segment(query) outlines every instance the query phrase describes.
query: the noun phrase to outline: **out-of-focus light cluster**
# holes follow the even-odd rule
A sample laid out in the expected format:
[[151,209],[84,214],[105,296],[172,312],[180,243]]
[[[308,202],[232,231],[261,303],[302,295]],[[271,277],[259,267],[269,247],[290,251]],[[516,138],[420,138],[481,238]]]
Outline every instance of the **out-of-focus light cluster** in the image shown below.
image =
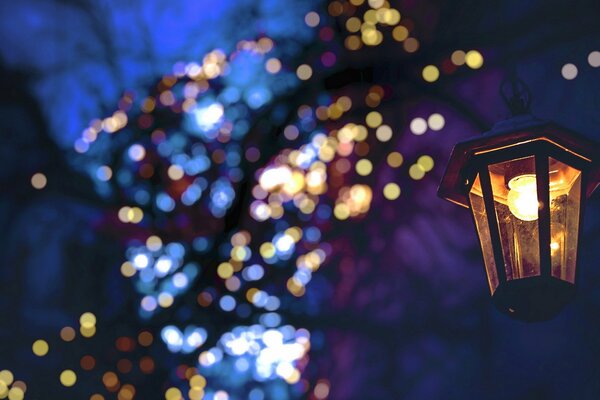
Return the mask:
[[80,324],[80,332],[82,336],[86,338],[90,338],[94,336],[96,332],[96,316],[90,312],[86,312],[81,315],[79,320]]
[[416,180],[420,180],[424,177],[426,173],[432,170],[434,166],[434,160],[429,155],[424,155],[419,157],[415,164],[414,164],[409,167],[409,175],[412,179]]
[[[562,66],[561,70],[561,74],[564,79],[569,80],[574,80],[578,76],[579,70],[577,66],[573,63],[567,63]],[[588,63],[592,68],[596,68],[600,67],[600,51],[593,51],[588,54],[587,59]]]
[[[350,50],[359,50],[363,45],[372,46],[376,46],[382,43],[384,38],[384,31],[391,30],[392,37],[399,42],[405,42],[405,50],[408,52],[414,52],[418,47],[418,41],[413,38],[409,38],[409,28],[405,25],[399,25],[402,17],[400,13],[397,9],[392,7],[388,1],[371,0],[367,2],[363,1],[351,0],[348,2],[335,0],[329,4],[328,9],[329,14],[335,17],[341,16],[343,14],[348,17],[345,21],[344,26],[349,34],[345,40],[345,47]],[[413,25],[409,21],[408,26]],[[409,42],[408,47],[405,41]]]
[[186,252],[185,248],[182,244],[175,242],[164,245],[158,236],[149,236],[144,246],[132,246],[127,251],[128,260],[121,265],[121,273],[126,277],[130,278],[135,277],[136,288],[143,296],[140,302],[140,315],[147,318],[151,316],[161,308],[168,308],[172,306],[176,297],[185,292],[197,277],[201,268],[195,263],[184,263]]
[[7,398],[10,400],[23,400],[27,390],[27,386],[24,381],[19,380],[15,380],[12,372],[8,369],[0,370],[0,398],[3,399]]
[[[347,123],[337,130],[319,130],[314,128],[314,115],[320,120],[336,119],[351,108],[352,102],[349,98],[342,96],[327,106],[321,105],[313,110],[303,105],[298,110],[300,121],[296,124],[287,126],[284,130],[284,136],[289,140],[296,140],[302,130],[311,140],[295,149],[287,149],[281,152],[270,165],[259,171],[257,184],[252,192],[256,200],[250,206],[251,215],[258,221],[281,218],[288,203],[307,216],[319,210],[320,197],[329,191],[334,192],[336,199],[333,214],[339,219],[345,219],[366,213],[369,209],[372,196],[371,188],[366,185],[356,185],[351,188],[342,187],[343,177],[352,170],[351,157],[357,154],[360,158],[355,161],[353,170],[360,176],[369,176],[373,169],[373,164],[366,156],[370,149],[366,142],[370,128],[380,142],[390,141],[393,135],[392,127],[383,123],[383,116],[377,111],[370,111],[365,117],[365,125],[352,123]],[[367,103],[370,99],[379,104],[385,93],[381,87],[375,86],[370,89],[366,99]]]
[[185,353],[191,353],[204,344],[207,339],[207,331],[203,328],[195,326],[188,326],[182,331],[178,328],[172,325],[169,325],[162,328],[161,337],[169,350],[174,353],[180,352]]
[[[322,228],[334,218],[341,220],[363,216],[370,210],[374,191],[368,182],[374,170],[383,166],[369,155],[371,145],[390,142],[399,131],[376,108],[391,94],[389,89],[373,84],[363,100],[369,108],[362,121],[348,122],[344,118],[351,113],[354,97],[321,94],[314,106],[302,105],[294,110],[299,118],[289,121],[287,104],[273,104],[273,100],[317,75],[320,68],[331,68],[338,58],[333,51],[324,51],[317,61],[290,67],[269,37],[253,41],[241,41],[229,56],[219,49],[206,54],[201,63],[177,63],[146,97],[126,92],[112,116],[92,122],[75,145],[77,151],[97,158],[91,174],[101,194],[118,196],[122,204],[117,213],[119,221],[146,232],[156,232],[143,243],[131,241],[121,271],[140,293],[139,312],[144,319],[175,306],[177,297],[185,294],[200,277],[200,265],[186,261],[211,254],[194,297],[201,308],[248,320],[252,326],[239,326],[223,336],[213,349],[202,349],[213,330],[210,321],[198,325],[169,325],[162,327],[160,337],[170,352],[188,354],[200,350],[199,363],[201,385],[190,381],[189,387],[170,387],[165,394],[166,399],[194,398],[225,399],[235,396],[235,389],[261,382],[283,380],[291,384],[299,382],[310,344],[308,332],[283,325],[290,296],[304,297],[316,271],[322,266],[332,248],[321,242]],[[400,24],[401,14],[386,1],[353,2],[353,6],[368,8],[360,17],[350,15],[345,27],[353,34],[346,39],[346,47],[356,37],[358,47],[379,45],[386,30],[410,53],[419,49],[419,41],[410,35],[414,25],[409,19]],[[245,177],[253,186],[249,209],[252,219],[265,223],[262,235],[251,229],[217,237],[223,220],[232,206],[241,200],[236,193]],[[267,155],[249,133],[258,115],[271,105],[272,126],[287,124],[282,130],[281,142],[289,147]],[[439,113],[416,119],[409,126],[415,135],[444,128],[444,119]],[[332,40],[327,27],[321,27],[324,17],[313,11],[304,14],[304,24],[318,30],[322,41]],[[433,159],[423,156],[407,171],[413,179],[420,179],[433,168]],[[269,395],[270,386],[255,386],[249,398],[286,398],[283,394]],[[383,188],[384,198],[395,201],[400,195],[400,185],[388,181]],[[399,168],[403,163],[403,155],[394,151],[389,154],[383,167]],[[315,398],[326,398],[330,387],[322,381],[312,390]],[[274,288],[266,278],[285,276],[285,290]],[[118,154],[104,151],[108,139],[115,142]],[[254,163],[266,161],[264,168],[247,168]],[[112,375],[107,377],[108,387],[117,387]],[[251,169],[257,170],[254,177],[243,176]],[[432,74],[439,76],[439,69],[433,65]],[[285,267],[296,264],[292,273]]]
[[310,282],[312,275],[321,265],[325,261],[326,253],[321,249],[316,249],[298,257],[296,261],[296,265],[297,269],[293,276],[289,278],[286,285],[289,292],[298,297],[304,295],[306,285]]
[[[144,330],[138,333],[137,338],[126,336],[121,336],[116,339],[107,359],[114,360],[116,357],[116,371],[105,371],[101,377],[102,384],[107,391],[114,394],[119,399],[134,399],[136,392],[135,386],[121,381],[118,374],[129,374],[134,368],[135,357],[133,353],[138,345],[142,348],[147,348],[151,346],[154,340],[152,333]],[[191,352],[206,341],[206,331],[202,328],[188,327],[184,330],[182,343],[173,343],[173,334],[167,329],[163,329],[162,336],[171,351]],[[0,398],[11,400],[22,400],[28,387],[21,381],[13,381],[12,372],[5,370],[0,372]],[[67,369],[63,369],[56,375],[56,379],[63,387],[70,388],[76,385],[81,377],[86,378],[85,374],[79,375],[78,369],[69,364]],[[96,333],[97,316],[91,312],[85,312],[79,316],[80,333],[83,338],[91,338]],[[93,371],[97,365],[97,358],[85,352],[78,363],[81,371],[88,372]],[[146,375],[154,373],[154,359],[147,355],[142,355],[137,361],[139,365],[139,371]],[[50,347],[47,341],[43,339],[38,339],[33,342],[31,350],[37,357],[44,357],[49,353]],[[76,338],[77,332],[72,326],[65,326],[60,331],[60,338],[66,343],[72,343]],[[105,398],[102,394],[96,393],[90,396],[89,400],[104,400]],[[56,343],[58,352],[65,352],[72,354],[75,349],[66,350]],[[128,357],[122,357],[123,353],[128,353]]]
[[[239,326],[222,335],[216,346],[200,353],[199,358],[199,370],[208,378],[218,382],[225,382],[232,379],[245,382],[250,381],[263,382],[267,383],[277,379],[283,379],[289,384],[295,384],[300,380],[302,371],[308,360],[307,353],[311,347],[309,331],[302,329],[296,329],[288,324],[274,329],[260,324],[250,326]],[[285,394],[279,396],[275,395],[279,390],[277,386],[271,386],[267,384],[250,389],[250,398],[288,398]],[[225,398],[229,397],[217,397],[217,393],[221,392],[223,396],[230,396],[224,389],[206,390],[206,398],[210,399]]]
[[338,219],[342,220],[364,214],[369,210],[370,205],[372,198],[372,191],[369,186],[361,184],[357,184],[350,187],[343,187],[339,193],[334,210],[334,214]]
[[428,128],[434,131],[439,131],[443,129],[445,125],[445,118],[441,114],[437,113],[433,113],[426,119],[419,117],[413,118],[410,123],[410,131],[415,135],[422,135],[427,132]]
[[[109,117],[92,121],[75,145],[77,151],[99,160],[90,171],[100,193],[108,195],[119,190],[129,204],[119,210],[119,219],[126,223],[153,223],[149,218],[161,213],[173,215],[186,212],[185,207],[204,205],[212,215],[218,218],[223,217],[235,199],[235,185],[244,178],[243,162],[255,162],[261,157],[258,148],[249,149],[243,154],[241,142],[249,130],[253,112],[269,104],[275,95],[281,94],[298,84],[298,79],[293,72],[288,71],[278,58],[273,41],[266,36],[255,41],[244,40],[238,43],[234,52],[228,56],[221,50],[214,50],[203,57],[202,63],[179,63],[174,66],[172,74],[164,76],[156,85],[155,93],[145,97],[135,97],[133,93],[125,93],[119,103],[119,109]],[[123,149],[116,165],[108,165],[110,153],[102,152],[111,136],[101,134],[118,132],[119,141],[134,141]],[[157,127],[156,123],[164,112],[169,112],[181,121],[179,129]],[[171,183],[162,191],[154,191],[149,181],[158,179]],[[310,66],[306,65],[307,70],[298,76],[302,79],[308,79]],[[221,176],[214,180],[214,172]]]
[[421,72],[422,78],[427,82],[431,83],[435,82],[439,79],[441,72],[445,74],[453,74],[460,66],[466,66],[475,70],[480,68],[483,66],[484,60],[483,56],[478,50],[470,50],[466,52],[462,50],[455,50],[450,57],[445,59],[438,65],[428,65],[424,67]]

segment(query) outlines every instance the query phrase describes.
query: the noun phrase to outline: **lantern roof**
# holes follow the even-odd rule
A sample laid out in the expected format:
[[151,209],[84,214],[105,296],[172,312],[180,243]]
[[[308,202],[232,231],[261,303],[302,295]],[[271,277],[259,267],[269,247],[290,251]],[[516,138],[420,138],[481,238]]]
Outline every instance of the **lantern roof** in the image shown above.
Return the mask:
[[442,180],[438,190],[438,196],[469,209],[466,189],[471,183],[473,168],[494,151],[535,142],[545,142],[584,161],[589,176],[586,187],[586,194],[588,198],[600,182],[600,144],[553,122],[539,119],[529,114],[522,114],[495,124],[492,129],[479,136],[456,144],[453,149]]

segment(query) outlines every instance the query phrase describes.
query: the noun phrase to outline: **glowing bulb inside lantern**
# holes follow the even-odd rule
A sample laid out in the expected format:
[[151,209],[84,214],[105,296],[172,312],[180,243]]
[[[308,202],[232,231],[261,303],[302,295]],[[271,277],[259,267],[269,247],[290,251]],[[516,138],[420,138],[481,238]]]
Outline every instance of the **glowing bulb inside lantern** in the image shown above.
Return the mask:
[[534,174],[525,174],[513,178],[508,182],[509,189],[507,201],[509,209],[514,216],[524,221],[533,221],[538,219],[538,203],[536,177]]

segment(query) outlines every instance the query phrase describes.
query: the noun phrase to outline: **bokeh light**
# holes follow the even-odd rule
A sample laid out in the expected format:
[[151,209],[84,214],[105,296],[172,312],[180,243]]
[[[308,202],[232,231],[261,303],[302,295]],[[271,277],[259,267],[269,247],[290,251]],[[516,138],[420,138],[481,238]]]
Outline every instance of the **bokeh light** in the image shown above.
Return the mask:
[[430,82],[435,82],[439,77],[439,70],[436,66],[432,65],[428,65],[422,69],[422,76],[425,81]]
[[472,69],[478,69],[482,67],[484,62],[484,60],[482,54],[476,50],[471,50],[466,53],[465,58],[465,62],[468,67]]
[[578,74],[578,70],[576,66],[572,63],[568,63],[562,66],[561,73],[564,79],[568,80],[572,80],[576,78]]
[[46,176],[42,173],[37,173],[32,176],[31,180],[31,184],[34,188],[39,190],[44,188],[47,184],[47,180]]

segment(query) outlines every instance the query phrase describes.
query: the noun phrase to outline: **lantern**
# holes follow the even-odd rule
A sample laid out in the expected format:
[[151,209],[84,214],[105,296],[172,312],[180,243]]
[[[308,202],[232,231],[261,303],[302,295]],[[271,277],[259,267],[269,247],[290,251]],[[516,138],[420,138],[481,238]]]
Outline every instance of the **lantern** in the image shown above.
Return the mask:
[[527,115],[518,115],[510,119],[496,124],[492,130],[477,138],[458,143],[453,150],[438,192],[439,196],[470,209],[479,238],[492,299],[499,310],[517,319],[532,321],[549,319],[557,314],[574,296],[577,270],[577,256],[585,202],[599,183],[599,145],[556,124],[542,121]]

